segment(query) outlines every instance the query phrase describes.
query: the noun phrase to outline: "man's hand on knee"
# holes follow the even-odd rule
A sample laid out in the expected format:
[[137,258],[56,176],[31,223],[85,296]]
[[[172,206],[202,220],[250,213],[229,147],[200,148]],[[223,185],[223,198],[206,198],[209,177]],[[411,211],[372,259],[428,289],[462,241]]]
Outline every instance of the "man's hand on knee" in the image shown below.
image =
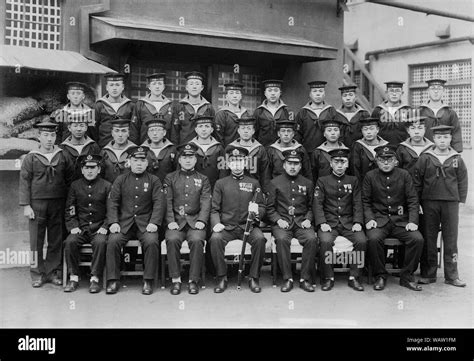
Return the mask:
[[224,230],[225,228],[225,226],[221,223],[216,224],[213,228],[213,232],[217,232],[218,233]]
[[150,233],[154,233],[158,231],[158,226],[154,224],[150,223],[149,223],[146,228],[146,231]]
[[110,227],[109,229],[111,233],[119,233],[121,228],[120,229],[120,225],[117,223],[113,223]]
[[82,232],[80,228],[78,227],[74,227],[76,228],[71,229],[70,233],[74,235],[75,234],[80,234]]

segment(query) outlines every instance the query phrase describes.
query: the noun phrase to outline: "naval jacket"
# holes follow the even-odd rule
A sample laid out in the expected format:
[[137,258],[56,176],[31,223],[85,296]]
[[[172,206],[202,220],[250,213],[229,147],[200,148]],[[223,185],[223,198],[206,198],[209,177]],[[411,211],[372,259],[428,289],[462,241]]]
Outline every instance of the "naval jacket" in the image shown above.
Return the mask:
[[166,208],[166,200],[162,184],[158,177],[145,172],[141,174],[137,174],[130,172],[120,175],[113,184],[111,190],[107,203],[107,219],[109,226],[118,222],[121,228],[120,232],[126,234],[135,223],[140,232],[146,232],[146,228],[148,224],[153,224],[161,227]]
[[116,119],[131,119],[130,128],[129,140],[135,143],[139,142],[140,133],[137,125],[135,113],[135,105],[133,101],[122,95],[122,100],[116,112],[115,110],[110,102],[110,97],[108,94],[97,100],[95,106],[96,136],[93,138],[97,140],[100,147],[103,147],[109,143],[112,139],[111,131],[112,127],[111,120]]
[[217,181],[213,190],[211,206],[211,214],[210,218],[212,227],[219,223],[223,224],[226,230],[232,230],[239,227],[244,230],[248,214],[248,208],[249,202],[253,200],[255,192],[260,189],[255,200],[258,205],[258,214],[254,221],[258,227],[258,225],[265,215],[266,208],[264,202],[263,194],[259,182],[253,178],[246,175],[238,177],[231,175]]
[[174,144],[179,145],[189,142],[197,135],[195,131],[195,124],[194,117],[199,116],[208,116],[215,117],[215,112],[211,104],[206,99],[201,96],[201,103],[194,106],[189,102],[189,95],[179,101],[176,105],[172,121],[170,139]]
[[379,136],[386,140],[388,143],[396,145],[406,140],[409,137],[405,123],[411,115],[412,109],[409,105],[402,104],[397,107],[393,107],[390,110],[386,102],[385,102],[375,107],[372,113],[372,117],[378,118],[380,121],[380,127]]
[[176,221],[181,231],[187,224],[195,230],[195,223],[199,221],[207,225],[209,221],[211,206],[211,187],[208,178],[204,175],[194,170],[187,171],[183,170],[177,170],[167,175],[164,182],[167,191],[166,194],[167,202],[166,223],[169,224]]
[[68,128],[69,120],[69,116],[73,119],[81,117],[87,124],[88,126],[86,134],[95,140],[95,117],[94,110],[87,105],[83,103],[80,104],[79,108],[72,108],[71,103],[69,103],[61,108],[54,111],[52,115],[55,119],[58,124],[57,139],[57,143],[59,144],[66,139],[71,136],[71,134]]
[[53,152],[53,156],[51,162],[38,150],[32,150],[25,156],[22,162],[20,171],[19,188],[19,202],[20,206],[31,205],[31,200],[60,199],[65,199],[67,195],[67,188],[72,181],[74,174],[74,166],[68,159],[61,148],[56,147]]
[[267,217],[271,223],[276,224],[279,219],[287,221],[291,228],[295,223],[300,229],[303,221],[308,220],[313,224],[313,214],[312,210],[313,194],[313,183],[308,179],[299,174],[295,177],[290,176],[286,173],[277,177],[270,182],[269,192],[267,204]]
[[466,166],[460,154],[451,148],[448,156],[442,164],[439,158],[434,152],[433,147],[423,153],[418,160],[415,166],[415,185],[421,200],[453,201],[465,203],[467,197],[468,185],[468,175]]
[[395,167],[391,172],[385,173],[379,169],[375,169],[368,172],[363,181],[362,194],[362,199],[364,210],[364,215],[365,223],[371,220],[376,220],[378,228],[385,226],[391,220],[395,225],[404,227],[409,223],[413,223],[418,224],[419,210],[419,203],[417,193],[411,176],[406,170]]
[[313,180],[317,180],[320,177],[328,175],[332,173],[332,169],[330,164],[331,158],[328,152],[334,149],[349,149],[345,145],[338,141],[338,148],[331,148],[327,147],[327,142],[325,142],[317,147],[310,155],[310,161],[312,172]]
[[355,223],[363,224],[363,209],[362,204],[360,183],[356,177],[345,174],[339,177],[332,173],[329,175],[318,178],[314,192],[313,209],[315,220],[315,226],[317,227],[324,223],[332,227],[335,227],[340,224],[347,230],[351,230]]
[[296,115],[297,130],[295,139],[302,143],[307,152],[310,153],[325,141],[324,134],[323,136],[324,130],[322,126],[322,122],[327,119],[334,119],[337,114],[336,110],[332,105],[324,104],[323,109],[314,109],[311,107],[312,101],[309,101]]
[[231,143],[239,137],[238,131],[239,123],[239,119],[242,118],[251,117],[252,115],[248,110],[240,106],[241,112],[237,114],[232,111],[231,109],[226,106],[218,110],[215,117],[215,121],[217,137],[218,141],[222,143],[224,147],[225,147]]
[[274,112],[267,106],[268,102],[266,99],[261,105],[257,107],[254,112],[254,116],[256,120],[256,128],[255,137],[263,146],[267,147],[278,139],[277,131],[276,122],[282,120],[293,120],[294,118],[293,114],[289,110],[286,104],[280,99],[280,104]]
[[141,146],[146,146],[150,148],[147,154],[148,166],[147,171],[159,177],[162,182],[163,182],[167,174],[171,173],[176,169],[177,157],[177,150],[175,145],[167,139],[163,139],[164,145],[159,151],[157,156],[151,147],[151,141],[149,140],[145,141]]
[[67,196],[65,211],[65,220],[68,233],[74,228],[79,228],[83,231],[87,231],[94,234],[101,227],[107,229],[108,227],[106,220],[106,207],[107,199],[111,189],[111,183],[99,177],[91,181],[87,180],[83,178],[76,180],[72,183]]
[[413,146],[409,138],[405,141],[401,143],[398,147],[396,152],[399,163],[398,167],[405,169],[409,172],[412,177],[414,177],[415,165],[421,154],[432,147],[433,143],[428,139],[424,138],[424,146]]
[[112,183],[113,183],[118,176],[125,173],[129,171],[129,165],[127,149],[128,149],[136,145],[129,141],[128,140],[127,146],[121,151],[122,153],[118,159],[113,149],[114,141],[111,141],[102,149],[101,154],[103,158],[102,161],[102,167],[101,174],[103,178]]
[[361,118],[369,117],[370,115],[369,111],[360,107],[357,103],[355,106],[355,112],[351,113],[344,112],[344,108],[336,109],[336,119],[340,120],[344,125],[341,134],[341,140],[345,145],[349,147],[357,140],[362,138],[361,126],[359,122]]
[[225,164],[225,153],[222,144],[212,137],[211,138],[211,142],[205,152],[202,147],[198,142],[197,137],[193,139],[189,142],[195,144],[198,148],[196,153],[197,161],[195,167],[197,171],[208,177],[211,187],[214,187],[215,182],[226,175]]
[[362,139],[357,140],[354,144],[351,151],[351,157],[349,167],[351,175],[355,175],[361,183],[368,171],[378,168],[375,157],[375,152],[374,150],[376,147],[388,144],[388,142],[377,135],[377,137],[379,144],[375,146],[370,146]]
[[166,123],[165,128],[168,138],[170,135],[171,127],[175,104],[168,98],[162,95],[162,102],[158,104],[159,108],[156,107],[152,100],[150,100],[150,94],[136,101],[135,108],[134,107],[136,122],[136,128],[139,129],[139,144],[148,140],[148,128],[146,125],[147,121],[154,119],[159,115],[161,115]]
[[457,114],[449,105],[443,104],[442,107],[436,110],[436,115],[434,109],[430,107],[430,102],[420,105],[420,116],[425,116],[429,117],[425,121],[426,132],[425,133],[425,137],[432,141],[433,141],[433,133],[431,129],[433,127],[441,125],[446,125],[454,127],[452,134],[452,138],[451,145],[454,150],[459,153],[463,151],[462,131],[460,122]]
[[306,178],[312,181],[312,173],[310,161],[308,154],[303,146],[295,140],[292,141],[292,145],[286,148],[282,147],[279,139],[267,148],[267,153],[269,160],[269,172],[272,178],[274,178],[286,172],[283,168],[284,159],[283,152],[287,150],[297,150],[301,151],[303,155],[302,164],[301,174]]
[[72,140],[71,135],[58,146],[63,149],[65,157],[67,157],[69,162],[74,165],[75,171],[73,178],[75,180],[82,178],[81,164],[76,161],[80,155],[99,154],[100,152],[100,148],[97,143],[87,136],[85,136],[85,143],[79,147],[82,147],[81,152],[78,152],[78,146],[72,144]]

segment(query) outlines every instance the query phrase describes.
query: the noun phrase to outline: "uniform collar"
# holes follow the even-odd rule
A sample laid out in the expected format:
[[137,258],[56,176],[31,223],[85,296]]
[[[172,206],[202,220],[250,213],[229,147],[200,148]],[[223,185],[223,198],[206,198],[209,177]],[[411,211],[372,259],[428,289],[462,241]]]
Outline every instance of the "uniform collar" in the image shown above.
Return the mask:
[[87,185],[92,185],[96,184],[99,179],[100,179],[100,175],[99,174],[96,178],[90,181],[88,180],[83,176],[83,182]]
[[426,138],[423,138],[425,145],[421,147],[419,147],[413,146],[411,142],[409,137],[408,139],[400,143],[400,145],[404,146],[412,150],[416,153],[418,154],[418,151],[420,151],[420,154],[427,150],[428,149],[433,146],[433,142]]
[[257,108],[263,108],[269,111],[270,113],[275,114],[280,108],[288,106],[282,101],[284,100],[280,99],[279,102],[279,106],[275,109],[270,109],[268,106],[268,100],[264,100],[260,106]]
[[189,95],[187,95],[182,99],[179,101],[182,103],[186,103],[192,106],[193,107],[198,108],[206,104],[210,104],[201,94],[200,96],[201,102],[198,104],[194,104],[196,105],[191,104],[189,100]]
[[194,175],[196,173],[195,168],[194,168],[190,170],[185,170],[181,168],[179,170],[180,174],[189,176],[190,175]]
[[110,96],[107,94],[97,100],[97,102],[102,102],[106,104],[112,108],[113,109],[115,109],[113,105],[111,104],[119,104],[118,109],[124,105],[125,104],[131,101],[130,99],[123,95],[121,95],[121,99],[122,99],[121,103],[111,103],[110,100]]
[[244,173],[243,173],[239,176],[237,176],[232,173],[231,174],[232,178],[236,180],[242,180],[244,177]]
[[61,145],[63,145],[68,146],[74,148],[79,145],[80,146],[84,147],[89,144],[92,143],[94,143],[94,141],[86,135],[85,136],[85,143],[83,144],[77,144],[75,145],[71,143],[72,139],[72,135],[71,135],[62,142]]
[[[110,151],[114,152],[120,149],[114,149],[113,146],[114,142],[112,139],[107,145],[103,147],[104,151],[106,149],[112,150]],[[119,150],[123,152],[125,151],[129,148],[135,146],[135,144],[129,140],[127,140],[127,146],[123,149]]]
[[331,173],[332,177],[338,180],[343,180],[341,179],[345,178],[346,174],[347,173],[345,173],[340,176],[336,175],[333,170]]
[[280,140],[275,141],[274,143],[269,146],[272,147],[282,152],[286,150],[293,150],[298,148],[302,145],[299,142],[293,139],[292,141],[292,145],[289,147],[285,148],[281,147],[281,143]]
[[329,152],[330,150],[337,149],[348,149],[343,143],[338,141],[338,147],[336,148],[331,148],[327,146],[327,141],[326,141],[320,145],[316,149],[324,150],[322,151]]
[[320,115],[324,110],[334,107],[332,105],[326,104],[327,103],[323,102],[323,107],[321,108],[313,109],[311,106],[312,103],[313,105],[313,101],[309,101],[303,108],[309,110],[315,114],[318,115],[316,112],[318,110]]
[[[162,150],[170,146],[174,145],[173,143],[166,138],[164,138],[163,141],[163,147],[159,149]],[[153,150],[155,148],[151,148],[151,141],[150,139],[146,139],[141,145],[142,146],[146,146],[150,148],[150,150]]]
[[251,139],[252,145],[249,147],[244,146],[240,144],[240,138],[235,139],[230,145],[239,146],[243,147],[248,149],[250,155],[250,153],[254,150],[263,145],[255,139],[253,138]]
[[168,98],[163,95],[161,95],[162,99],[160,109],[157,109],[154,103],[150,98],[150,94],[148,94],[148,95],[140,99],[140,100],[149,104],[155,108],[157,110],[159,110],[171,102]]
[[235,115],[239,118],[246,112],[247,112],[247,109],[241,106],[239,106],[240,110],[239,114],[236,113],[232,110],[230,108],[227,103],[223,107],[218,110],[219,111],[227,111]]

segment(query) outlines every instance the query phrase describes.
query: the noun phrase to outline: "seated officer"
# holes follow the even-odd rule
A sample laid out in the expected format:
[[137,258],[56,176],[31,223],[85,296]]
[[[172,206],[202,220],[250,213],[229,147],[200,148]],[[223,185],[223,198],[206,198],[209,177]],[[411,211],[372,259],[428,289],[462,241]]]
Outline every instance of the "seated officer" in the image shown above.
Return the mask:
[[130,172],[120,175],[113,184],[107,203],[107,213],[110,235],[107,244],[106,266],[108,283],[106,293],[111,294],[118,292],[119,287],[121,256],[121,250],[127,241],[136,237],[140,240],[143,251],[144,272],[143,276],[144,282],[142,293],[148,295],[153,294],[153,280],[157,274],[159,255],[158,226],[161,226],[165,210],[165,199],[161,181],[155,176],[146,172],[148,147],[136,146],[128,150],[130,161]]
[[75,181],[71,184],[66,202],[66,210],[65,214],[66,226],[69,234],[64,243],[64,250],[70,276],[69,281],[64,290],[66,292],[72,292],[76,290],[79,284],[79,247],[86,243],[91,243],[92,247],[91,275],[89,293],[96,293],[100,292],[99,278],[103,273],[105,263],[107,231],[106,216],[106,202],[111,188],[111,184],[99,176],[100,172],[101,155],[81,155],[78,160],[84,177]]
[[245,164],[248,151],[244,148],[229,145],[225,150],[228,157],[228,166],[233,174],[224,178],[217,180],[213,192],[211,210],[211,224],[213,232],[209,241],[213,263],[214,263],[219,283],[214,289],[214,293],[223,293],[227,287],[227,267],[224,254],[226,244],[230,241],[236,239],[242,239],[249,213],[255,224],[251,230],[247,240],[251,247],[252,255],[249,274],[250,278],[249,285],[252,292],[257,293],[261,292],[259,281],[260,270],[264,259],[266,242],[262,232],[257,226],[265,214],[265,207],[260,185],[257,180],[244,174]]
[[315,233],[311,223],[313,216],[312,210],[313,192],[313,182],[299,174],[302,167],[302,151],[291,150],[283,152],[285,159],[283,166],[285,173],[277,177],[270,182],[267,214],[272,226],[272,233],[275,238],[279,265],[283,275],[284,283],[281,288],[282,293],[292,291],[293,285],[291,266],[291,258],[290,247],[292,238],[296,238],[303,247],[300,283],[300,288],[308,292],[314,292],[311,277],[311,272],[315,267],[315,260],[317,248]]
[[181,290],[180,265],[180,251],[183,241],[187,240],[190,250],[190,267],[188,292],[196,295],[199,291],[198,285],[204,258],[204,245],[206,238],[206,226],[209,220],[211,201],[211,186],[208,178],[195,170],[197,146],[191,142],[178,148],[179,153],[178,162],[180,168],[166,176],[164,185],[167,190],[167,205],[166,220],[168,227],[165,236],[167,248],[167,255],[170,275],[173,283],[170,292],[174,295],[180,294]]
[[384,290],[387,274],[385,266],[385,259],[384,240],[388,237],[395,237],[405,244],[405,253],[403,265],[400,275],[400,285],[415,291],[422,291],[421,287],[415,282],[414,273],[418,266],[423,246],[423,238],[418,229],[419,202],[412,178],[406,170],[397,167],[398,162],[396,158],[396,146],[390,145],[383,145],[375,149],[378,168],[368,172],[363,181],[362,199],[367,232],[369,257],[376,280],[374,290]]
[[332,169],[332,174],[318,178],[314,192],[313,211],[315,218],[315,224],[318,228],[318,237],[320,241],[320,263],[323,282],[322,291],[329,291],[334,287],[333,254],[333,248],[336,237],[341,236],[347,238],[353,245],[354,257],[350,264],[350,273],[348,285],[355,290],[360,291],[365,290],[359,280],[359,271],[365,259],[366,243],[366,238],[362,229],[363,219],[360,184],[356,176],[345,175],[349,161],[349,149],[334,149],[328,152],[331,159],[330,165]]

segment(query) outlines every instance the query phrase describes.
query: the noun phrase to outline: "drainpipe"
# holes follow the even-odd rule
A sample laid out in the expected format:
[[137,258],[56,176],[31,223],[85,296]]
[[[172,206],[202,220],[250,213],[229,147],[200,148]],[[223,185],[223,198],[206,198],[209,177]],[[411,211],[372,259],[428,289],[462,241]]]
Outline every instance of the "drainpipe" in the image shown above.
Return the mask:
[[95,52],[90,49],[90,25],[89,20],[91,14],[95,14],[105,12],[110,10],[110,0],[102,0],[101,3],[92,5],[80,6],[80,27],[81,31],[80,38],[80,53],[86,57],[90,59],[101,63],[107,66],[108,64],[108,58],[99,53]]
[[474,22],[474,17],[450,12],[432,9],[427,7],[398,2],[393,1],[381,0],[366,0],[366,2],[389,6],[406,9],[419,12],[426,13],[426,15],[434,15],[456,19],[465,21]]
[[372,55],[376,60],[380,54],[385,54],[403,51],[409,50],[426,47],[437,46],[458,42],[469,41],[474,45],[474,36],[465,36],[461,37],[449,39],[445,39],[422,43],[404,46],[383,49],[370,51],[365,54],[366,63]]

